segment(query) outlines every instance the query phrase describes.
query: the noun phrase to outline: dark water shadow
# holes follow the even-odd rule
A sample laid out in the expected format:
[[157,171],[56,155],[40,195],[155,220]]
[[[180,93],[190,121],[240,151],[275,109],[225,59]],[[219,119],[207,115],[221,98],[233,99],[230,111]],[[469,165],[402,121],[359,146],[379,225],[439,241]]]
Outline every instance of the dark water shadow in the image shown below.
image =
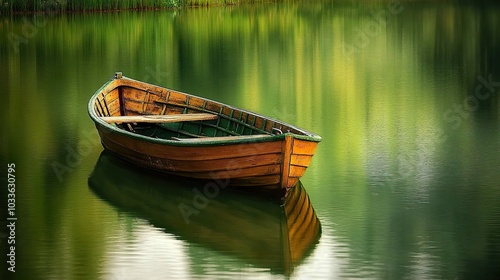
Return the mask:
[[304,188],[301,182],[289,191],[283,199],[279,200],[267,196],[263,197],[255,193],[239,192],[226,188],[206,193],[209,182],[192,180],[180,177],[159,174],[138,168],[103,151],[88,181],[90,189],[101,199],[116,207],[117,211],[123,211],[146,220],[156,227],[174,235],[179,239],[204,246],[222,253],[231,255],[257,267],[270,269],[270,273],[288,275],[314,250],[321,236],[321,226]]

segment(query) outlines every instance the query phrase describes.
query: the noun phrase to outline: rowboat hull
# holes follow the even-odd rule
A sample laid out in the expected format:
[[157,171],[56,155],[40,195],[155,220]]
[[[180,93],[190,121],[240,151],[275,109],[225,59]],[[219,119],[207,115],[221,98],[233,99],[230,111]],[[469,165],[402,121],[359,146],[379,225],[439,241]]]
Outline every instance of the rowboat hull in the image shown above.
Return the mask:
[[[279,121],[263,117],[257,114],[231,107],[224,104],[137,81],[120,76],[116,76],[98,90],[89,103],[89,114],[94,121],[104,148],[129,161],[147,168],[187,177],[209,180],[222,180],[233,186],[277,186],[281,188],[290,188],[296,184],[309,165],[318,143],[321,137]],[[114,125],[104,122],[101,117],[118,116],[151,115],[174,115],[188,113],[210,113],[218,116],[218,120],[200,121],[169,125]]]

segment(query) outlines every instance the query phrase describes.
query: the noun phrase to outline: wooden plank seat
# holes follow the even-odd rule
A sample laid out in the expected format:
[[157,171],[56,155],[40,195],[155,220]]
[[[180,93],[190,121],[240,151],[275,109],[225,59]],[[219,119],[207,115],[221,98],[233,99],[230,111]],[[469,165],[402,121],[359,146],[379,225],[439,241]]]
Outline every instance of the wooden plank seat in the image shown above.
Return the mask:
[[218,118],[217,115],[205,113],[191,113],[189,114],[161,115],[149,115],[127,116],[116,116],[102,117],[103,120],[108,123],[163,123],[182,122],[191,121],[214,120]]

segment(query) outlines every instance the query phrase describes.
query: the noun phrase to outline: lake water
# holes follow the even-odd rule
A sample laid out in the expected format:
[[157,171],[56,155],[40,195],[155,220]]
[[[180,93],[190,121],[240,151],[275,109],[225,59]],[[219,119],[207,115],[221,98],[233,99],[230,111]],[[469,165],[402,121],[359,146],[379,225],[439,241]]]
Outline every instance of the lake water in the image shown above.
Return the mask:
[[[12,265],[2,260],[2,274],[20,279],[267,279],[358,278],[381,279],[434,279],[499,278],[500,270],[500,7],[423,3],[344,4],[319,1],[315,2],[204,8],[162,11],[0,17],[0,115],[3,122],[1,136],[2,222],[7,221],[7,163],[15,163],[15,274],[6,270]],[[320,224],[320,232],[300,249],[279,244],[289,229],[280,225],[287,218],[279,203],[239,194],[225,193],[215,198],[188,223],[177,218],[176,205],[194,195],[191,183],[138,170],[104,154],[87,111],[88,98],[117,71],[123,71],[125,76],[199,95],[286,121],[323,136],[309,169],[301,181]],[[7,237],[13,233],[3,225],[1,254],[5,259],[10,250]]]

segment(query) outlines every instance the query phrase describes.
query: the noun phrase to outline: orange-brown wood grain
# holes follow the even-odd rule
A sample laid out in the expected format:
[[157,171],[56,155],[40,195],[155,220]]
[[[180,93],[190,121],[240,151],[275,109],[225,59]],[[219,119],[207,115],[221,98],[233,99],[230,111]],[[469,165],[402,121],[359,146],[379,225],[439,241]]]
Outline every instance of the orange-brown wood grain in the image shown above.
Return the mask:
[[[291,125],[250,112],[239,109],[214,101],[130,79],[120,76],[110,81],[95,94],[89,105],[89,113],[94,120],[104,147],[117,155],[144,167],[188,177],[208,179],[223,178],[231,179],[232,183],[244,186],[268,186],[275,185],[281,188],[289,188],[295,185],[306,170],[321,138]],[[179,125],[169,126],[159,126],[153,121],[143,121],[148,116],[209,113],[217,116],[217,120],[187,120],[187,116],[179,116]],[[106,124],[96,119],[105,116],[119,117],[114,121],[119,123],[122,116],[129,116],[133,126],[123,126],[130,131],[126,131],[111,124]],[[137,135],[133,125],[137,123],[152,123],[157,129],[164,130],[164,134],[148,136],[156,130],[152,129],[149,134]],[[170,137],[161,140],[153,137]]]

